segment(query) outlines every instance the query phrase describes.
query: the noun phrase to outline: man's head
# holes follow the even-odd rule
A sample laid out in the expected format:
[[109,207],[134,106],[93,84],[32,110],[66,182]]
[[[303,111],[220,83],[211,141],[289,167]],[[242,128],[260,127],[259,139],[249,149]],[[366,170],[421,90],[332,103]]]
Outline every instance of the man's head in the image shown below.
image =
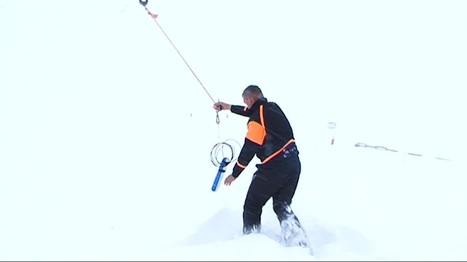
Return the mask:
[[259,99],[263,97],[263,94],[261,90],[258,86],[254,85],[250,85],[243,91],[242,95],[244,103],[246,104],[248,108],[252,108],[250,107]]

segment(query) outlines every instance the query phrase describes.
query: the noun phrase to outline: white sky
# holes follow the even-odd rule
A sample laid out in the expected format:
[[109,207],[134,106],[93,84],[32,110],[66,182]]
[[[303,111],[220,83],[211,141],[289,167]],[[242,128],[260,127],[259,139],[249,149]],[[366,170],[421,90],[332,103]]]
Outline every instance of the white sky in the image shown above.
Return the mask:
[[[0,2],[0,205],[2,209],[0,228],[0,260],[158,259],[225,260],[466,259],[465,242],[467,213],[464,203],[466,128],[464,113],[466,109],[462,89],[467,85],[467,38],[465,34],[467,5],[466,1],[245,1],[187,1],[150,0],[148,8],[159,15],[158,21],[215,99],[241,104],[241,92],[248,84],[258,84],[269,99],[280,104],[293,124],[303,163],[302,177],[293,206],[309,233],[315,253],[313,257],[301,249],[280,247],[276,240],[279,228],[269,203],[264,210],[264,234],[241,238],[241,214],[244,197],[254,168],[253,163],[230,188],[222,187],[215,193],[209,191],[217,169],[210,163],[209,154],[214,143],[228,139],[243,141],[246,119],[222,112],[220,126],[216,125],[212,102],[159,29],[136,0],[92,1],[25,0]],[[396,153],[352,146],[358,142],[382,146],[400,151]],[[337,122],[335,146],[328,145],[333,134],[327,127],[329,121]],[[453,161],[438,161],[434,157],[448,158]],[[417,152],[424,157],[408,156]]]

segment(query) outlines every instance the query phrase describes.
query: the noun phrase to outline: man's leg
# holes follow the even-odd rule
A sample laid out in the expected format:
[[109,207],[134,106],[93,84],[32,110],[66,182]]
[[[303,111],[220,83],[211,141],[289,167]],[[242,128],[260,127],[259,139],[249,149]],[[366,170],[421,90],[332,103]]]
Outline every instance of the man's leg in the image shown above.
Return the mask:
[[294,213],[290,206],[298,184],[301,168],[299,161],[294,167],[284,172],[289,172],[288,177],[283,183],[283,185],[277,193],[273,195],[273,208],[281,225],[284,243],[290,246],[307,246],[306,234],[298,218]]
[[273,199],[273,208],[276,213],[281,226],[282,235],[283,239],[285,245],[290,246],[308,246],[306,233],[299,220],[292,210],[292,209],[288,203],[280,201]]
[[251,183],[244,203],[243,220],[244,227],[243,228],[243,233],[248,234],[254,232],[259,232],[261,225],[261,220],[262,208],[275,192],[277,192],[279,185],[272,183],[266,179],[262,176],[255,173]]

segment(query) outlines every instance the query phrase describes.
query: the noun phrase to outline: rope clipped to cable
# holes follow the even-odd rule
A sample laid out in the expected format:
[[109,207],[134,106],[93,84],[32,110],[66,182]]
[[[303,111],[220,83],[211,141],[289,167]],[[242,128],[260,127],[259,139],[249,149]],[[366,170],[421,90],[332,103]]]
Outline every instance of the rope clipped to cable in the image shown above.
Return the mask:
[[[217,173],[211,188],[212,191],[217,191],[218,187],[219,189],[220,182],[228,164],[236,160],[238,156],[236,157],[237,151],[240,147],[241,148],[239,143],[232,139],[231,139],[215,144],[211,151],[211,161],[218,169]],[[166,38],[175,50],[201,86],[209,97],[214,104],[215,101],[191,67],[178,49],[172,41],[168,35],[157,21],[158,15],[153,13],[147,8],[148,0],[139,0],[139,3],[144,7],[148,14],[154,21],[162,32]],[[220,122],[219,111],[221,110],[216,110],[216,123],[219,127]],[[236,149],[232,142],[236,143],[238,149]]]

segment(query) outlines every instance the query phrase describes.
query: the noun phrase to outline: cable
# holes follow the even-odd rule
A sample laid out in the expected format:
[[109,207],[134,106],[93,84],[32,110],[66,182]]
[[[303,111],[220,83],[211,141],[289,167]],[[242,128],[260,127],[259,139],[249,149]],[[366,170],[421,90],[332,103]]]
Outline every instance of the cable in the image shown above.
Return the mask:
[[237,160],[238,156],[236,157],[235,158],[236,152],[236,151],[235,147],[231,145],[232,144],[227,141],[231,141],[236,143],[237,144],[237,148],[240,148],[240,144],[236,141],[232,139],[229,139],[223,142],[220,142],[214,145],[211,151],[211,161],[216,167],[220,166],[224,158],[226,158],[230,161],[227,162],[232,162]]

